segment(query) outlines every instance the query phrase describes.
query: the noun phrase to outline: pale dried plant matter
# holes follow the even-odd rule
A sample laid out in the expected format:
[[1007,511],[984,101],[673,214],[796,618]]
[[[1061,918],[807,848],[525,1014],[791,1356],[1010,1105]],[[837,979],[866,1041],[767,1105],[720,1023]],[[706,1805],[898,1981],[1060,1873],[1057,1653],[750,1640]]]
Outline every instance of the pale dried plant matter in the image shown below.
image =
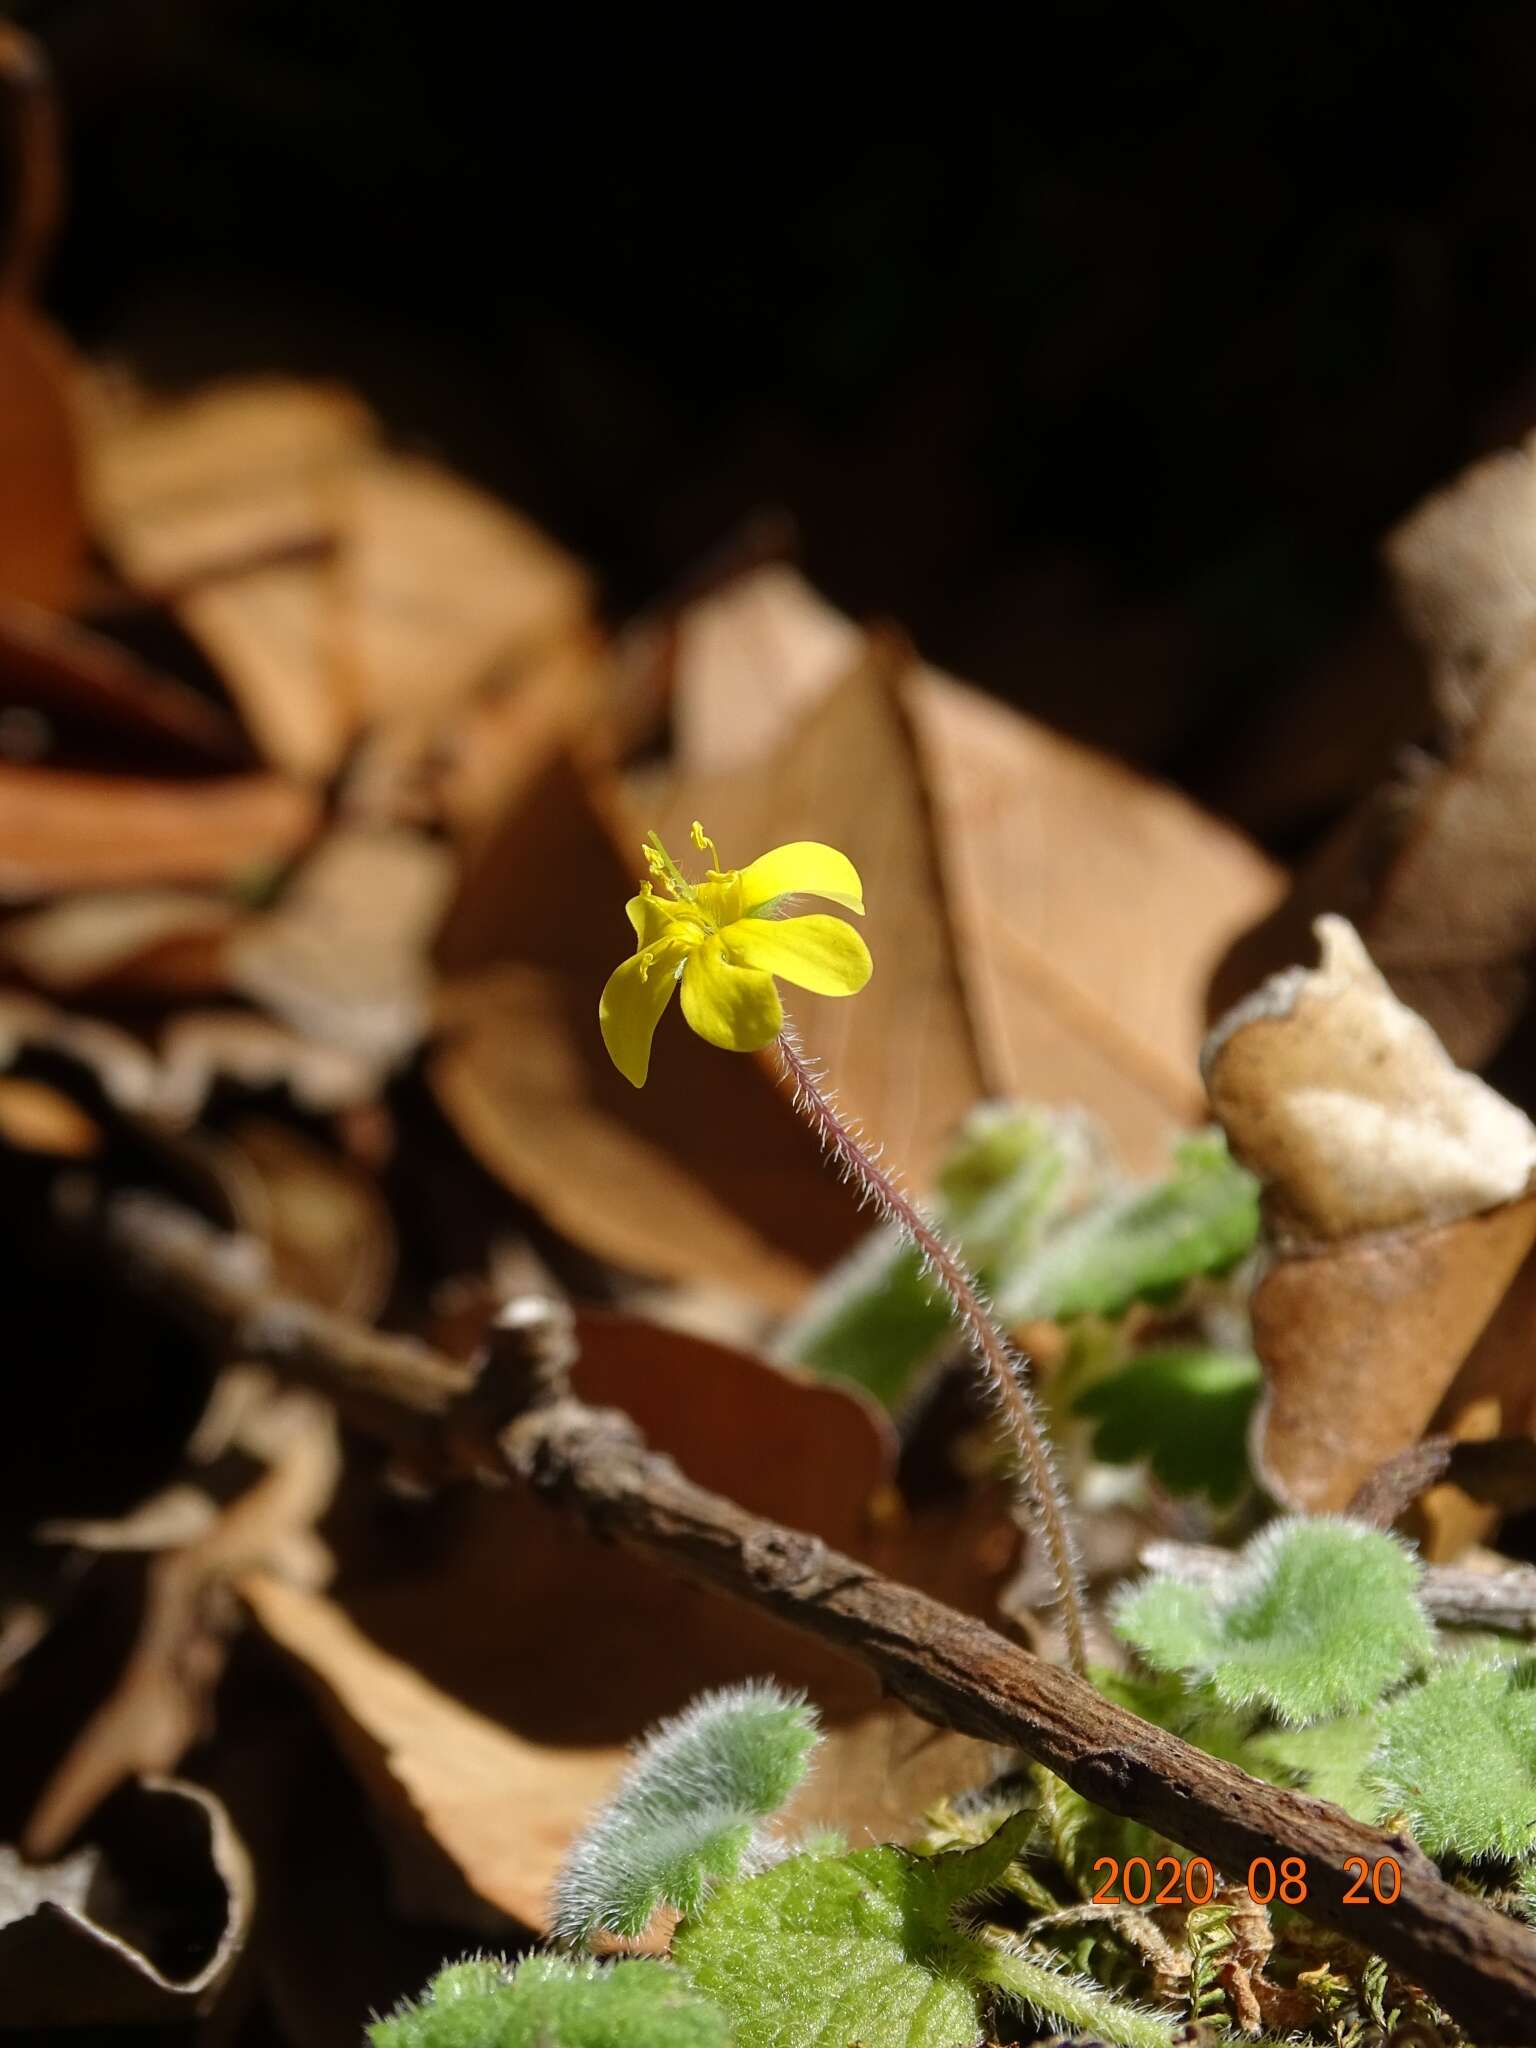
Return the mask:
[[1314,927],[1322,955],[1320,965],[1276,975],[1223,1019],[1206,1044],[1203,1065],[1213,1104],[1238,1155],[1269,1184],[1277,1223],[1311,1240],[1334,1241],[1368,1231],[1460,1220],[1524,1194],[1536,1169],[1536,1126],[1477,1076],[1459,1070],[1429,1025],[1396,998],[1353,927],[1340,916],[1323,916]]

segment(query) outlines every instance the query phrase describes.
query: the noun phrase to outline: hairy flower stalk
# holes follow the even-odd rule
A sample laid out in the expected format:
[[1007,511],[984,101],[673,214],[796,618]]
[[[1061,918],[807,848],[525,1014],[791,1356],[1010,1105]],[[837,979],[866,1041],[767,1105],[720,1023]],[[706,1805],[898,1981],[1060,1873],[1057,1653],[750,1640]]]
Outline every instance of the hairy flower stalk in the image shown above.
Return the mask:
[[1080,1674],[1086,1670],[1085,1597],[1067,1512],[1022,1357],[1010,1342],[966,1265],[840,1114],[787,1027],[776,978],[828,997],[853,995],[867,983],[873,966],[861,937],[841,918],[825,914],[786,914],[789,903],[808,894],[863,916],[862,883],[847,856],[818,842],[800,841],[774,848],[742,869],[722,869],[714,844],[694,822],[692,844],[713,861],[703,882],[689,882],[653,831],[642,851],[652,878],[625,907],[639,946],[610,976],[599,1005],[600,1027],[613,1064],[638,1088],[646,1082],[653,1034],[675,992],[687,1023],[698,1035],[724,1050],[754,1052],[776,1045],[799,1107],[842,1172],[912,1242],[952,1301],[1021,1458],[1028,1505],[1055,1578],[1071,1664]]
[[1026,1378],[1027,1362],[1001,1328],[984,1295],[960,1257],[868,1149],[820,1083],[787,1025],[776,1042],[785,1075],[793,1084],[794,1100],[843,1174],[875,1208],[907,1236],[952,1302],[1020,1457],[1029,1510],[1055,1580],[1070,1662],[1079,1675],[1087,1670],[1085,1598],[1075,1542],[1044,1427]]

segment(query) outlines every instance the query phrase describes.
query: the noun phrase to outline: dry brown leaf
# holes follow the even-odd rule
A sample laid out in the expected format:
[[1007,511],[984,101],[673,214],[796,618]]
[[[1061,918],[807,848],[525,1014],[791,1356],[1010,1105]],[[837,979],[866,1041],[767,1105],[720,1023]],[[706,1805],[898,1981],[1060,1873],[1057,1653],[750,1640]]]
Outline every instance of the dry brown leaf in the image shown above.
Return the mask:
[[532,659],[584,625],[590,604],[589,579],[571,558],[524,518],[449,473],[420,459],[377,457],[361,467],[350,491],[340,563],[348,658],[356,667],[359,716],[369,722],[428,717],[457,701],[503,666]]
[[788,991],[788,1006],[808,1052],[825,1067],[842,1101],[917,1185],[926,1185],[939,1154],[963,1116],[989,1088],[966,1003],[960,965],[947,917],[916,745],[898,690],[910,660],[900,645],[873,641],[858,666],[795,727],[781,749],[764,761],[724,777],[685,777],[660,820],[635,820],[635,844],[653,822],[676,853],[689,852],[689,823],[697,817],[718,841],[724,865],[739,867],[774,845],[801,839],[825,840],[848,854],[861,874],[869,914],[861,925],[875,962],[874,977],[857,1000],[840,1000]]
[[586,576],[570,558],[518,516],[435,465],[382,452],[373,419],[351,395],[326,387],[267,380],[222,385],[177,403],[102,413],[91,447],[97,522],[120,568],[140,587],[167,593],[172,610],[223,676],[267,758],[300,777],[328,776],[362,729],[399,719],[419,725],[477,685],[501,662],[527,659],[585,619],[589,601]]
[[[360,1530],[354,1565],[325,1603],[260,1580],[245,1590],[264,1627],[310,1670],[328,1695],[342,1747],[392,1813],[407,1805],[478,1896],[535,1925],[542,1925],[550,1880],[571,1837],[612,1783],[628,1741],[704,1688],[764,1673],[807,1688],[830,1723],[828,1751],[794,1818],[841,1826],[859,1840],[912,1826],[926,1800],[966,1788],[988,1773],[984,1746],[935,1736],[903,1711],[885,1706],[867,1672],[754,1610],[602,1543],[519,1488],[378,1509],[394,1536],[387,1544]],[[702,1483],[927,1585],[932,1560],[944,1594],[983,1610],[1012,1561],[1013,1525],[995,1510],[955,1539],[950,1517],[917,1519],[894,1531],[881,1522],[895,1457],[889,1421],[860,1397],[783,1373],[747,1353],[621,1316],[581,1312],[574,1391],[591,1404],[624,1407],[651,1441]],[[404,1570],[380,1570],[382,1556],[408,1560]]]
[[373,1177],[301,1134],[268,1118],[237,1121],[227,1135],[241,1157],[254,1171],[259,1189],[259,1214],[242,1215],[241,1226],[266,1244],[275,1286],[325,1309],[371,1323],[387,1300],[395,1263],[394,1231],[389,1209]]
[[422,834],[397,827],[352,825],[330,831],[290,881],[274,911],[246,920],[226,946],[225,961],[230,984],[311,1040],[352,1052],[387,1071],[411,1053],[425,1030],[430,996],[429,948],[453,884],[455,867],[449,850]]
[[426,771],[432,815],[441,817],[472,861],[499,820],[524,800],[556,754],[589,750],[601,761],[612,751],[606,721],[604,656],[595,632],[572,633],[530,663],[504,669],[495,682],[470,695],[448,720],[435,727]]
[[349,484],[376,431],[364,406],[340,388],[271,380],[216,385],[188,399],[151,404],[101,391],[87,449],[93,527],[122,575],[140,590],[169,596],[173,612],[222,677],[264,756],[293,775],[321,777],[338,763],[355,721],[341,640],[343,625],[336,544],[347,512]]
[[5,1987],[7,2028],[182,2027],[211,2004],[244,1946],[254,1910],[254,1886],[247,1852],[220,1801],[201,1786],[150,1777],[123,1792],[101,1813],[91,1841],[56,1862],[41,1865],[21,1860],[10,1847],[0,1847],[0,1977]]
[[86,536],[78,437],[70,393],[79,368],[65,341],[21,302],[0,297],[0,593],[52,608],[66,609],[75,594],[85,554]]
[[620,654],[632,664],[655,659],[657,641],[665,646],[666,694],[671,700],[675,754],[679,768],[688,776],[713,776],[753,767],[782,744],[799,720],[856,668],[865,653],[865,632],[824,600],[791,565],[774,561],[731,580],[645,631],[642,644],[633,635]]
[[249,746],[230,715],[188,685],[152,667],[104,635],[25,602],[0,601],[0,685],[8,703],[39,713],[54,740],[85,740],[181,760],[210,771],[246,767],[252,759]]
[[1198,1118],[1202,1107],[1197,1075],[1206,982],[1230,937],[1275,902],[1281,874],[1259,850],[1178,793],[929,669],[912,678],[906,697],[930,801],[958,958],[990,1092],[1091,1109],[1133,1171],[1161,1172],[1172,1128]]
[[35,985],[54,994],[77,996],[104,988],[205,993],[225,986],[221,946],[239,915],[232,903],[221,897],[184,890],[148,889],[74,893],[0,926],[0,956]]
[[1456,1059],[1468,1066],[1483,1066],[1503,1044],[1529,999],[1536,934],[1536,860],[1531,859],[1529,822],[1536,809],[1536,453],[1530,443],[1480,462],[1423,504],[1388,540],[1400,607],[1420,643],[1433,691],[1437,727],[1429,748],[1405,756],[1394,775],[1359,807],[1278,911],[1233,948],[1218,977],[1218,1000],[1225,1001],[1303,950],[1306,927],[1323,909],[1343,910],[1358,926],[1395,991],[1430,1022]]
[[[1199,1109],[1194,1070],[1200,989],[1211,954],[1275,887],[1269,863],[1187,805],[917,666],[899,645],[856,632],[782,568],[747,575],[648,631],[663,641],[678,720],[698,758],[737,760],[729,734],[744,717],[757,747],[791,721],[779,751],[723,774],[688,773],[641,812],[618,830],[600,779],[560,751],[562,707],[548,696],[522,727],[545,765],[525,774],[498,826],[482,834],[438,949],[451,976],[433,1085],[450,1118],[480,1160],[578,1242],[637,1271],[685,1281],[708,1275],[781,1306],[856,1233],[853,1210],[786,1119],[772,1059],[724,1061],[664,1020],[649,1081],[638,1096],[613,1081],[591,1023],[598,993],[628,940],[616,914],[641,872],[628,848],[655,822],[684,849],[694,816],[716,825],[728,863],[794,837],[825,838],[849,851],[864,875],[876,977],[856,1003],[794,994],[794,1019],[852,1111],[920,1184],[964,1112],[991,1091],[1094,1104],[1133,1162],[1162,1165],[1169,1127]],[[1176,940],[1143,913],[1148,866],[1177,867]],[[1092,876],[1063,883],[1060,914],[1034,856]],[[1124,820],[1125,845],[1090,861],[1079,849],[1105,834],[1106,818]],[[852,648],[856,664],[839,677],[836,659]]]
[[1425,1023],[1398,1004],[1349,925],[1330,917],[1317,926],[1323,965],[1278,976],[1223,1021],[1208,1044],[1205,1065],[1212,1103],[1236,1151],[1264,1180],[1266,1210],[1279,1247],[1252,1300],[1254,1344],[1266,1368],[1266,1394],[1255,1423],[1255,1456],[1262,1479],[1282,1501],[1314,1511],[1343,1508],[1368,1474],[1424,1433],[1536,1238],[1536,1199],[1527,1194],[1536,1164],[1536,1131],[1521,1113],[1454,1065]]
[[1482,1217],[1289,1256],[1265,1273],[1252,1298],[1254,1348],[1265,1365],[1267,1390],[1255,1438],[1259,1474],[1278,1499],[1314,1512],[1342,1509],[1372,1469],[1418,1439],[1433,1422],[1446,1390],[1475,1344],[1536,1237],[1536,1201],[1528,1198]]
[[6,173],[0,234],[0,557],[0,594],[57,609],[67,608],[77,590],[87,546],[78,435],[71,393],[81,368],[65,339],[37,316],[29,301],[53,239],[60,205],[61,163],[56,110],[47,63],[38,44],[16,26],[0,22],[0,143]]
[[0,764],[0,899],[22,900],[67,890],[169,884],[232,884],[246,872],[290,859],[313,832],[319,819],[315,800],[301,786],[273,775],[210,778],[193,782],[85,774]]
[[386,1807],[401,1806],[445,1853],[471,1892],[521,1924],[544,1927],[551,1887],[576,1825],[610,1792],[626,1758],[624,1747],[561,1747],[533,1742],[465,1706],[422,1676],[412,1665],[379,1649],[331,1599],[260,1573],[242,1578],[238,1589],[266,1634],[293,1658],[319,1688],[337,1743],[373,1793]]
[[0,1078],[0,1140],[20,1150],[65,1158],[91,1157],[101,1149],[101,1133],[89,1117],[62,1092],[42,1082],[8,1076]]
[[637,1092],[612,1069],[597,1029],[597,1004],[605,980],[632,940],[622,909],[637,884],[576,765],[563,752],[554,757],[486,841],[439,939],[438,958],[452,978],[439,997],[440,1040],[428,1068],[434,1092],[455,1129],[480,1162],[577,1242],[635,1271],[675,1278],[706,1276],[785,1308],[799,1298],[811,1274],[850,1246],[863,1228],[856,1206],[823,1166],[814,1141],[770,1076],[755,1060],[716,1053],[669,1018],[657,1034],[649,1084]]
[[134,1649],[113,1691],[80,1731],[37,1798],[22,1839],[28,1856],[54,1855],[102,1800],[135,1773],[170,1770],[204,1729],[210,1699],[224,1666],[231,1621],[227,1590],[232,1579],[267,1565],[313,1583],[323,1580],[330,1560],[312,1531],[335,1489],[341,1462],[334,1421],[327,1404],[305,1393],[281,1395],[284,1420],[268,1471],[230,1504],[187,1546],[163,1553],[149,1569],[144,1612]]
[[1350,924],[1328,916],[1316,925],[1321,964],[1275,977],[1223,1021],[1209,1039],[1204,1064],[1211,1098],[1237,1153],[1266,1181],[1270,1221],[1305,1241],[1330,1241],[1422,1223],[1439,1224],[1471,1216],[1524,1194],[1536,1169],[1536,1125],[1476,1076],[1461,1072],[1427,1023],[1397,1000]]
[[[668,656],[681,782],[666,810],[669,830],[685,833],[692,816],[728,817],[745,850],[799,836],[825,838],[849,851],[864,876],[878,978],[857,1005],[794,999],[848,1098],[897,1155],[921,1175],[947,1133],[942,1074],[953,1060],[977,1079],[952,1121],[983,1091],[1091,1106],[1133,1167],[1160,1169],[1171,1129],[1199,1113],[1196,1065],[1209,967],[1232,936],[1275,901],[1279,872],[1253,847],[1178,795],[889,649],[884,703],[867,682],[882,655],[787,568],[760,568],[689,606],[672,622]],[[938,1099],[925,1117],[901,1081],[919,1066]],[[897,948],[876,944],[880,908],[901,932]],[[711,782],[712,766],[737,770]]]

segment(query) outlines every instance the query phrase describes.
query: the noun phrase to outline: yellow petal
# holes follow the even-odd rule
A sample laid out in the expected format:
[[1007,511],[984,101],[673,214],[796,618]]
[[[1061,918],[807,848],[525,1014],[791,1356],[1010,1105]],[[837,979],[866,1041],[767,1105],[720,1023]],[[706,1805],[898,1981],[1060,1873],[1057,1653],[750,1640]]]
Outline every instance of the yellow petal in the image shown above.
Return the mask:
[[626,914],[638,937],[642,951],[659,940],[675,933],[678,923],[695,927],[702,923],[698,916],[689,916],[689,906],[656,895],[647,887],[626,903]]
[[717,931],[734,922],[743,914],[741,877],[733,871],[695,885],[695,906],[710,929]]
[[725,1050],[752,1051],[767,1046],[778,1036],[783,1024],[782,1006],[770,973],[730,962],[720,937],[711,937],[689,955],[682,981],[682,1006],[685,1019],[696,1033]]
[[817,994],[840,996],[856,993],[866,985],[873,968],[868,948],[857,932],[839,917],[817,914],[785,919],[741,919],[722,935],[730,957],[741,966],[757,968]]
[[779,896],[805,894],[825,898],[863,915],[864,909],[861,881],[852,863],[840,851],[817,842],[797,841],[770,850],[741,871],[743,914],[748,914]]
[[652,1036],[675,988],[677,964],[687,957],[687,948],[680,942],[629,957],[610,976],[600,1000],[600,1025],[605,1046],[617,1070],[638,1089],[646,1083]]

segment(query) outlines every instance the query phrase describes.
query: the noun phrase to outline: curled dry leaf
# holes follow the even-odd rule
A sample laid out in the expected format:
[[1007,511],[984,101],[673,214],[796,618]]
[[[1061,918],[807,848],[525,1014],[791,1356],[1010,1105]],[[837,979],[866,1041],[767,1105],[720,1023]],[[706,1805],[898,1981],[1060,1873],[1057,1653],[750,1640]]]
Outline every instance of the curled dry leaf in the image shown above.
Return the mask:
[[[0,991],[0,1070],[16,1065],[32,1050],[64,1058],[117,1109],[178,1129],[192,1122],[217,1084],[257,1093],[281,1087],[298,1109],[321,1116],[376,1102],[379,1077],[377,1063],[339,1047],[320,1044],[266,1018],[231,1010],[178,1012],[165,1024],[156,1053],[122,1028],[15,992]],[[48,1105],[29,1088],[11,1097],[17,1135],[29,1124],[41,1141],[52,1126],[59,1146],[84,1142],[87,1133],[79,1121],[50,1116]],[[12,1077],[13,1090],[31,1077]]]
[[[858,1668],[763,1616],[599,1541],[519,1488],[378,1507],[379,1528],[360,1532],[329,1601],[261,1581],[244,1586],[259,1621],[320,1685],[345,1752],[392,1815],[411,1812],[478,1898],[535,1926],[544,1924],[549,1884],[572,1835],[610,1785],[629,1741],[707,1687],[767,1674],[807,1688],[831,1726],[829,1759],[801,1818],[840,1826],[860,1841],[911,1821],[934,1790],[949,1795],[986,1777],[990,1759],[983,1745],[933,1736],[908,1713],[881,1705],[877,1685]],[[702,1482],[922,1583],[936,1553],[945,1593],[982,1609],[1013,1560],[1014,1530],[1002,1507],[966,1528],[964,1550],[938,1515],[889,1529],[894,1444],[885,1418],[853,1395],[787,1375],[746,1353],[621,1316],[580,1313],[574,1390],[583,1401],[625,1408],[651,1441]],[[404,1571],[380,1569],[388,1556],[410,1560]]]
[[1459,1071],[1426,1025],[1397,1002],[1351,927],[1332,917],[1318,923],[1322,965],[1277,977],[1220,1023],[1203,1062],[1213,1105],[1237,1154],[1262,1178],[1278,1252],[1252,1298],[1254,1344],[1266,1368],[1266,1392],[1255,1423],[1255,1452],[1264,1482],[1287,1504],[1316,1511],[1343,1508],[1369,1473],[1423,1434],[1536,1238],[1536,1200],[1528,1192],[1536,1162],[1536,1128],[1482,1082]]
[[1434,695],[1436,729],[1427,747],[1405,755],[1394,775],[1362,803],[1277,912],[1243,939],[1224,962],[1215,987],[1219,1003],[1238,995],[1264,973],[1300,956],[1309,924],[1323,910],[1342,910],[1354,921],[1396,993],[1431,1024],[1457,1061],[1483,1066],[1505,1042],[1529,1000],[1536,935],[1536,859],[1531,852],[1529,821],[1536,809],[1536,443],[1482,461],[1424,504],[1388,539],[1387,551],[1400,607],[1419,643]]
[[31,1048],[58,1054],[79,1067],[117,1108],[135,1114],[154,1113],[162,1083],[153,1055],[138,1039],[114,1025],[62,1010],[38,998],[11,991],[0,991],[0,1070],[16,1065]]
[[1211,1098],[1236,1153],[1266,1182],[1270,1222],[1309,1240],[1332,1240],[1414,1223],[1444,1223],[1495,1207],[1524,1193],[1536,1167],[1536,1126],[1480,1079],[1459,1070],[1428,1024],[1396,999],[1350,924],[1331,916],[1317,922],[1321,965],[1278,976],[1225,1018],[1209,1038],[1203,1062]]
[[284,1421],[270,1449],[270,1468],[182,1547],[168,1550],[150,1567],[138,1639],[114,1690],[81,1730],[39,1795],[24,1833],[24,1849],[34,1857],[54,1855],[102,1800],[135,1773],[171,1769],[203,1730],[211,1697],[223,1670],[233,1616],[228,1590],[231,1579],[265,1564],[314,1584],[325,1577],[330,1561],[313,1528],[331,1499],[341,1467],[334,1420],[326,1403],[303,1393],[279,1396]]
[[223,1082],[255,1093],[281,1087],[299,1110],[327,1115],[376,1101],[380,1076],[375,1060],[339,1045],[321,1043],[269,1018],[232,1010],[186,1010],[171,1017],[159,1041],[160,1069],[155,1079],[157,1109],[169,1122],[184,1123],[195,1117],[214,1087]]
[[90,1842],[51,1864],[26,1863],[9,1847],[0,1846],[0,1970],[7,2028],[165,2026],[186,2022],[210,2007],[244,1945],[253,1913],[254,1891],[247,1854],[220,1801],[200,1786],[152,1777],[125,1789],[102,1811]]

